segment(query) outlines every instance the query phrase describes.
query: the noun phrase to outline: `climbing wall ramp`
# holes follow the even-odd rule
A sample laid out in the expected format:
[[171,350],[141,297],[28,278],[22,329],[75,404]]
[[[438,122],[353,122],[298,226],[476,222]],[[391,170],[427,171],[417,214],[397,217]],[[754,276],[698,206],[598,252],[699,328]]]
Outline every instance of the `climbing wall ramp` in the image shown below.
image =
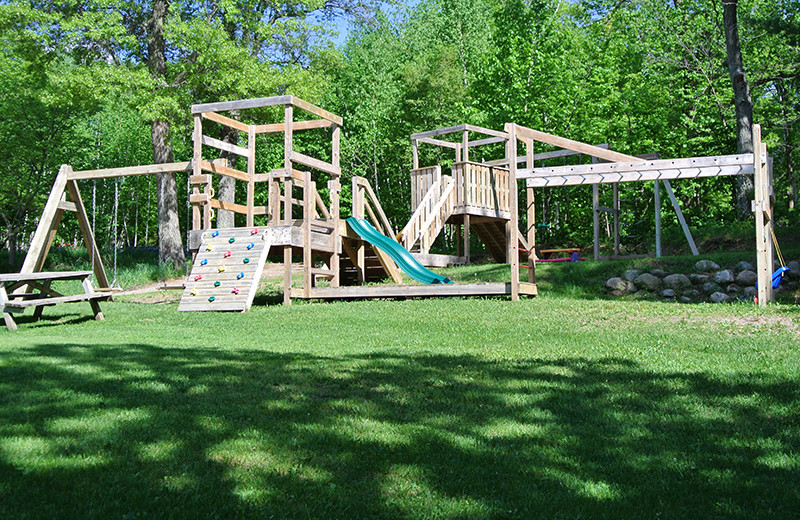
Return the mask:
[[273,231],[268,228],[231,228],[204,232],[191,273],[187,279],[181,301],[178,307],[178,311],[231,311],[246,312],[252,304],[269,250],[273,241]]

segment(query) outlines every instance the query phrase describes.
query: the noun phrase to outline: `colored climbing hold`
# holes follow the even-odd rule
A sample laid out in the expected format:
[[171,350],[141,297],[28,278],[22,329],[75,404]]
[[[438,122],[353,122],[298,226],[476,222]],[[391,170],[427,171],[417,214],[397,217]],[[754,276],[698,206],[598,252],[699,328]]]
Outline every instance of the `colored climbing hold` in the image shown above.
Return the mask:
[[210,296],[208,299],[209,302],[212,302],[216,300],[215,296]]
[[240,292],[240,290],[238,288],[234,287],[231,292],[238,295]]
[[203,266],[207,265],[208,261],[208,259],[203,259],[200,263],[201,266]]
[[223,255],[225,257],[223,258],[227,258],[230,257],[232,253],[231,252],[230,250],[228,251]]
[[247,247],[248,251],[249,250],[253,248],[255,244],[252,241]]
[[222,265],[218,267],[218,272],[224,272],[226,270],[226,266]]
[[212,245],[210,244],[209,243],[206,247],[207,252],[208,251],[212,251],[213,249]]
[[256,235],[258,232],[258,228],[255,228],[251,231],[251,235]]
[[217,237],[219,234],[219,230],[216,230],[212,233],[212,237]]
[[236,279],[242,279],[244,276],[244,274],[245,273],[241,272],[237,275]]
[[233,243],[235,242],[235,238],[233,237],[231,237],[228,241],[229,243]]
[[200,274],[199,274],[194,277],[195,282],[196,281],[198,281],[202,279],[204,277]]
[[243,260],[243,264],[244,263],[246,264],[250,262],[250,259],[248,258],[244,258]]
[[190,293],[192,296],[196,296],[198,293],[197,289],[195,288],[193,288]]
[[221,283],[220,281],[215,281],[213,285],[215,286],[213,287],[218,287],[222,284]]

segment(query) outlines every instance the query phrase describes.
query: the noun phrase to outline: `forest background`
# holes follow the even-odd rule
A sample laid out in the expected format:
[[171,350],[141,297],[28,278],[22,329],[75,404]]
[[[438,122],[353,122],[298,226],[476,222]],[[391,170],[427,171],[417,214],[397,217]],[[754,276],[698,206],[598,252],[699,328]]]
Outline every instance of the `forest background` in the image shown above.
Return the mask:
[[[631,154],[657,153],[664,158],[737,153],[737,120],[722,12],[733,7],[738,15],[738,35],[754,112],[774,161],[777,227],[784,229],[798,224],[796,172],[800,142],[800,2],[793,0],[674,0],[670,2],[610,0],[423,0],[409,5],[363,0],[320,0],[276,2],[267,0],[63,0],[59,2],[0,1],[0,246],[8,252],[8,265],[17,267],[61,163],[79,170],[191,159],[191,103],[293,94],[343,116],[343,209],[349,202],[349,176],[368,177],[394,225],[402,228],[410,214],[411,133],[464,123],[499,129],[508,121]],[[160,261],[182,261],[187,229],[187,177],[181,174],[91,181],[81,187],[97,236],[105,248],[161,246]],[[536,204],[542,243],[589,246],[592,239],[590,187],[541,189]],[[751,217],[737,209],[736,178],[723,178],[675,181],[676,193],[692,229],[748,225]],[[631,250],[644,246],[641,237],[652,235],[653,185],[635,182],[624,194],[623,233]],[[268,171],[282,163],[282,142],[259,135],[257,172]],[[297,138],[304,149],[324,158],[326,136]],[[76,222],[62,224],[57,243],[80,245]],[[454,159],[431,147],[422,150],[421,165]],[[281,116],[267,109],[250,115],[264,123]],[[347,23],[350,30],[344,42],[336,46],[336,28]],[[220,138],[233,142],[241,137],[219,128]],[[500,147],[485,149],[486,160],[503,153]],[[257,204],[266,203],[266,192],[257,194]],[[562,159],[541,164],[566,164]]]

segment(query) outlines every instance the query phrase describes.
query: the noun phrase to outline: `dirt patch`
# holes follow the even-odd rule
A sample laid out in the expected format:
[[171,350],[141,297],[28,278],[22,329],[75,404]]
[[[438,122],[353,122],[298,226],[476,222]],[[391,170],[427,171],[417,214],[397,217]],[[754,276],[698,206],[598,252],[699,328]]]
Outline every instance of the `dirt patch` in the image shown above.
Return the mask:
[[[114,294],[126,296],[137,296],[130,300],[137,303],[157,304],[168,303],[175,303],[180,301],[182,291],[174,288],[182,287],[185,279],[184,277],[177,277],[161,281],[152,283],[124,290]],[[282,281],[284,273],[283,263],[266,263],[264,267],[260,281]],[[295,274],[302,272],[302,263],[292,263],[292,273]],[[167,290],[161,290],[165,286],[171,288]]]
[[765,315],[741,316],[717,316],[697,315],[691,314],[679,314],[664,316],[645,316],[631,317],[631,319],[637,319],[641,321],[650,322],[687,323],[717,326],[734,326],[740,329],[756,329],[761,330],[780,329],[797,333],[800,333],[800,322],[787,316]]

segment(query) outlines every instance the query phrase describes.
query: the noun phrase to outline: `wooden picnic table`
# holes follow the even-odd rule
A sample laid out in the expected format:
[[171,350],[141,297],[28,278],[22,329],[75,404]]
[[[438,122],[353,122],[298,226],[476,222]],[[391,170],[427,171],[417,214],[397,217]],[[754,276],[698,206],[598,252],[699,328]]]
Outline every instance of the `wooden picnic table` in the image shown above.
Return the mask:
[[[22,312],[29,307],[35,307],[34,314],[34,319],[38,320],[41,316],[44,307],[61,303],[85,301],[89,302],[93,311],[95,320],[104,320],[98,301],[110,299],[111,295],[96,292],[91,282],[92,271],[66,271],[58,272],[13,273],[0,274],[0,305],[3,309],[3,319],[8,330],[13,331],[18,328],[11,313]],[[80,280],[83,288],[83,293],[71,295],[64,295],[51,288],[53,281]]]

